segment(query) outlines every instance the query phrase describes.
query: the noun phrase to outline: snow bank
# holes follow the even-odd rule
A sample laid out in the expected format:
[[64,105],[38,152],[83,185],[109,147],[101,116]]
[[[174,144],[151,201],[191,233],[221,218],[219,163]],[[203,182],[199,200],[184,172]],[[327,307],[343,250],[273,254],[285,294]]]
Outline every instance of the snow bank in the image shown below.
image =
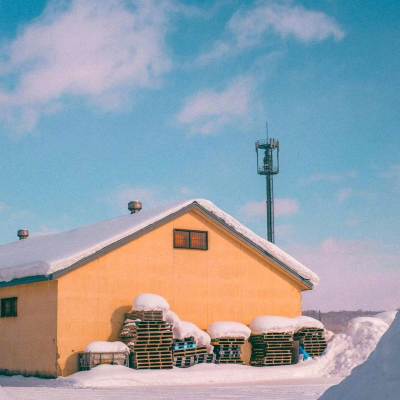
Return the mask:
[[196,342],[197,346],[209,346],[211,341],[210,336],[205,332],[192,323],[187,321],[180,321],[180,323],[175,326],[173,330],[173,337],[177,339],[183,339],[192,336],[194,337]]
[[85,352],[123,352],[127,351],[128,352],[130,351],[127,345],[126,345],[122,342],[118,341],[114,342],[100,341],[96,341],[89,344],[85,347]]
[[[397,316],[390,328],[384,335],[374,351],[369,357],[366,362],[353,369],[352,373],[338,385],[330,388],[325,393],[320,399],[323,400],[351,400],[355,399],[372,400],[380,399],[391,400],[397,400],[400,396],[400,316]],[[361,321],[356,324],[363,324]]]
[[253,319],[250,323],[250,329],[253,334],[259,334],[272,332],[276,332],[293,333],[303,328],[310,327],[319,328],[323,328],[323,324],[319,321],[310,317],[305,316],[301,316],[293,318],[284,317],[276,316],[260,316]]
[[382,312],[375,315],[374,314],[374,318],[378,318],[382,320],[388,324],[390,326],[396,317],[397,311],[388,311],[386,312]]
[[164,313],[164,320],[172,325],[172,327],[174,327],[178,325],[180,321],[180,319],[177,314],[170,310],[169,310],[165,312]]
[[132,310],[137,311],[165,311],[169,310],[169,303],[161,296],[155,294],[149,293],[144,293],[135,297],[132,308]]
[[207,331],[211,338],[242,338],[246,339],[250,336],[251,332],[250,328],[245,325],[241,323],[228,321],[221,321],[212,323],[208,328]]
[[116,242],[145,228],[175,213],[192,204],[197,204],[240,234],[247,238],[269,254],[305,279],[316,285],[319,279],[317,275],[272,243],[260,237],[214,205],[210,201],[198,199],[182,202],[173,206],[166,206],[154,209],[144,209],[138,213],[131,214],[81,227],[65,232],[33,237],[0,246],[0,281],[9,281],[13,279],[39,275],[48,275],[60,271]]
[[349,320],[347,329],[341,333],[334,336],[332,340],[328,343],[327,348],[322,356],[318,359],[318,372],[324,376],[347,376],[354,367],[364,362],[375,348],[382,336],[388,330],[388,325],[383,321],[377,318],[371,317],[361,317]]

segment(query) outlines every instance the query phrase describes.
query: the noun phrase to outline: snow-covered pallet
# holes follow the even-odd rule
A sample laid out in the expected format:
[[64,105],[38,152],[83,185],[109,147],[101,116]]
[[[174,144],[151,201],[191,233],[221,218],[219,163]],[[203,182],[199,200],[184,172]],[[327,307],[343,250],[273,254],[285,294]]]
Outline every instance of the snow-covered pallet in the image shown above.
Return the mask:
[[320,356],[327,346],[326,340],[323,335],[324,330],[317,328],[303,328],[294,334],[294,340],[299,340],[300,344],[308,354],[314,357],[316,356]]
[[276,333],[267,333],[256,335],[250,335],[249,341],[252,345],[252,352],[250,360],[250,365],[255,366],[287,365],[292,363],[293,345],[293,336],[289,333],[278,332]]

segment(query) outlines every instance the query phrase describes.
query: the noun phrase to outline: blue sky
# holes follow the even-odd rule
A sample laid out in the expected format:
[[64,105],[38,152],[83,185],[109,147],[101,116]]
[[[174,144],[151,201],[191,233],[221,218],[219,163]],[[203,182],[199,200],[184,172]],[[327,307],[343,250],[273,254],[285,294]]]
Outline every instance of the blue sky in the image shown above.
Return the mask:
[[280,140],[280,173],[274,180],[276,207],[276,243],[320,275],[321,283],[313,292],[304,294],[304,308],[339,309],[390,309],[400,307],[399,201],[400,185],[399,134],[399,5],[397,1],[214,1],[34,1],[0,1],[0,245],[16,240],[17,229],[24,227],[36,235],[60,231],[126,213],[128,200],[139,198],[145,207],[197,197],[207,198],[261,235],[266,237],[265,180],[256,174],[254,141],[265,137],[265,121],[269,122],[269,133]]

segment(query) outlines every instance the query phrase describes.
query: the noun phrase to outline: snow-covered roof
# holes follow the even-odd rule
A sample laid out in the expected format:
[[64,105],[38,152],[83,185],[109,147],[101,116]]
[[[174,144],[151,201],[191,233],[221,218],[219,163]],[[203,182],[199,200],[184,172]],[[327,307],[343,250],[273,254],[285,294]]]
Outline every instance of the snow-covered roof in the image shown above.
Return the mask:
[[277,265],[300,280],[306,283],[310,282],[309,286],[316,285],[319,280],[318,276],[299,262],[272,243],[260,237],[229,215],[218,208],[208,200],[196,199],[154,209],[144,209],[138,213],[127,215],[77,228],[69,231],[42,236],[33,237],[0,246],[0,282],[9,282],[15,279],[44,276],[51,280],[53,275],[59,273],[91,257],[101,256],[99,252],[106,251],[110,246],[131,239],[164,221],[172,218],[179,213],[195,208],[213,218],[224,227],[259,250]]

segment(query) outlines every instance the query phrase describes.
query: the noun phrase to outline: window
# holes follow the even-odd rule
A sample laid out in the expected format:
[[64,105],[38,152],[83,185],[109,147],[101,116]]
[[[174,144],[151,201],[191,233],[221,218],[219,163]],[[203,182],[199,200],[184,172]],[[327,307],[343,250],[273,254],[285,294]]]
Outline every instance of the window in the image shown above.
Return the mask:
[[14,298],[9,298],[1,299],[1,318],[8,317],[16,317],[17,315],[17,297],[12,297]]
[[201,250],[208,250],[208,232],[204,231],[200,231],[186,230],[174,229],[174,248],[198,249]]

